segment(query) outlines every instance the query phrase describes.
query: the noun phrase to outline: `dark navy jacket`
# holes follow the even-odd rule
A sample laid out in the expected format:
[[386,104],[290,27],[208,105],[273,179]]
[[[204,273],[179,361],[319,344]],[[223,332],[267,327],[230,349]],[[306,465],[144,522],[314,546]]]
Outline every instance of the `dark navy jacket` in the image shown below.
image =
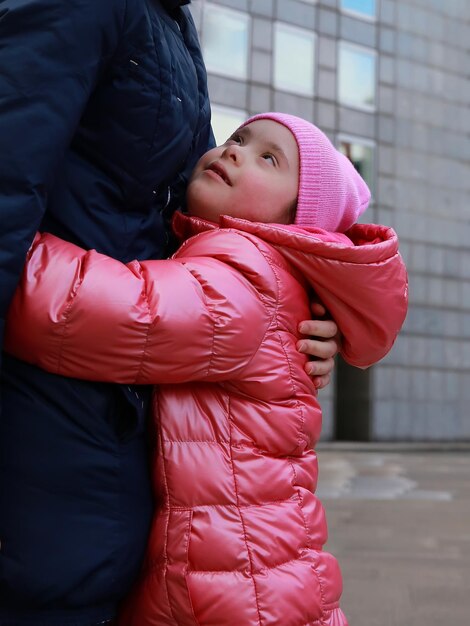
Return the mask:
[[[175,0],[0,0],[0,318],[2,322],[35,231],[41,229],[123,260],[166,257],[167,251],[166,219],[182,197],[185,181],[195,162],[210,144],[209,108],[205,73],[195,29],[187,7]],[[148,473],[145,416],[149,390],[86,382],[54,376],[3,355],[0,437],[0,626],[88,626],[111,618],[139,570],[151,517],[152,501]]]

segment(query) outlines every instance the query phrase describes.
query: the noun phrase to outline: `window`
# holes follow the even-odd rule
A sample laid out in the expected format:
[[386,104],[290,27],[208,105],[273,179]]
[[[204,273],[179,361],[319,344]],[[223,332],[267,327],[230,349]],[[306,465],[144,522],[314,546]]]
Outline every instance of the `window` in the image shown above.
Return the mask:
[[224,107],[217,105],[212,105],[212,127],[215,137],[217,145],[223,144],[248,116],[246,112],[238,109]]
[[376,56],[375,52],[352,44],[341,42],[339,45],[339,70],[338,75],[339,85],[338,90],[340,102],[360,108],[371,110],[375,108],[376,92]]
[[341,0],[341,8],[346,11],[356,14],[360,16],[365,17],[375,18],[376,14],[376,4],[375,0]]
[[277,89],[309,96],[313,95],[314,89],[315,35],[309,31],[278,22],[275,26],[274,55],[274,84]]
[[210,4],[205,4],[202,25],[202,42],[203,54],[207,70],[211,72],[240,79],[247,78],[249,16],[241,12]]
[[373,196],[374,194],[374,143],[366,140],[341,135],[339,138],[339,150],[351,161],[355,168],[366,182]]

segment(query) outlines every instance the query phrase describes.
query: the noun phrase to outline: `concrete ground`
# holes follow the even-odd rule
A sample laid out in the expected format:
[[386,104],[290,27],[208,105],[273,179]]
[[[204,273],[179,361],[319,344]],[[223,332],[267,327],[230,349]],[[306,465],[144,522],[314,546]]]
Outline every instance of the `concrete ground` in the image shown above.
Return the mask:
[[338,558],[343,573],[344,587],[342,606],[351,626],[470,626],[470,446],[445,447],[329,444],[322,444],[318,450],[320,473],[318,493],[326,509],[330,539],[326,548]]

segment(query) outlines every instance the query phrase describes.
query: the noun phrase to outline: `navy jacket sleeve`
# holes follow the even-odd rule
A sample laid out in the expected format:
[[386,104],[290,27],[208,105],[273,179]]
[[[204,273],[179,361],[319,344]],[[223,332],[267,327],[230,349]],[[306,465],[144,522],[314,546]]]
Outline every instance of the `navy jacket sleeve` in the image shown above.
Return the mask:
[[69,144],[101,70],[117,48],[125,17],[126,0],[0,0],[0,346],[2,341],[5,314],[21,272],[26,254],[46,208],[48,195],[57,166]]

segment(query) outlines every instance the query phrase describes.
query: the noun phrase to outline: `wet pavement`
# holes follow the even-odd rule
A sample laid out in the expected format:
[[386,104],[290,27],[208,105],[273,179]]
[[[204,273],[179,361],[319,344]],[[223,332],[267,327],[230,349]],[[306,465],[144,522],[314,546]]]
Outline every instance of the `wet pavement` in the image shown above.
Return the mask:
[[344,585],[342,607],[352,626],[470,626],[470,446],[410,446],[367,444],[322,444],[319,448],[320,480],[317,492],[326,508],[330,538],[327,547],[338,559],[343,573]]

